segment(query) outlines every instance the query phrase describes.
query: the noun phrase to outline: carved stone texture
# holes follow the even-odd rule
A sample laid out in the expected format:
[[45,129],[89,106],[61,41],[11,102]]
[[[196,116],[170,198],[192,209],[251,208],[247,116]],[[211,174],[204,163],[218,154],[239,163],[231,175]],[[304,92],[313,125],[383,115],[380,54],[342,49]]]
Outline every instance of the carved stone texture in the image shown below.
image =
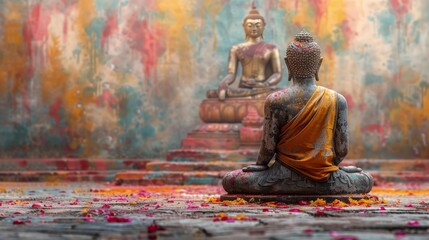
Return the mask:
[[258,147],[260,144],[262,137],[262,133],[263,131],[262,127],[264,119],[263,119],[253,107],[248,108],[248,113],[242,122],[243,126],[240,130],[240,134],[241,146],[244,147]]
[[265,99],[256,99],[237,98],[233,99],[225,99],[224,101],[220,101],[217,99],[206,99],[200,104],[199,113],[201,120],[206,123],[241,123],[248,113],[248,110],[251,108],[255,109],[260,117],[264,117],[264,103]]

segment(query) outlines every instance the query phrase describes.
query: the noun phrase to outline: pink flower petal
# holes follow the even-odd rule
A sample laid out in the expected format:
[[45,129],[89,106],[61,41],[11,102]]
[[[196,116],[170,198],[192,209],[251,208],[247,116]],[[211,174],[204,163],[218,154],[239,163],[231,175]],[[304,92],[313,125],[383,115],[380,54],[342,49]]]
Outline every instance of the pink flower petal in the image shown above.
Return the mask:
[[195,209],[199,208],[199,206],[193,205],[189,205],[188,204],[187,209]]
[[13,224],[17,225],[21,225],[27,223],[25,221],[21,220],[15,220],[14,219]]
[[335,237],[339,236],[339,233],[336,231],[333,230],[329,231],[329,235],[332,237]]
[[418,226],[420,224],[419,221],[413,220],[414,221],[409,221],[407,224],[410,226]]
[[358,240],[358,238],[354,236],[341,236],[334,239],[338,240]]
[[317,210],[316,215],[321,216],[325,215],[326,214],[322,211],[318,211]]
[[113,222],[122,223],[131,222],[131,219],[127,218],[117,217],[115,216],[111,217],[113,216],[108,216],[106,217],[108,222]]
[[38,208],[36,209],[43,207],[39,204],[35,203],[33,205],[32,203],[32,208]]
[[396,238],[401,238],[406,236],[407,234],[405,232],[399,231],[400,232],[395,232],[394,235]]

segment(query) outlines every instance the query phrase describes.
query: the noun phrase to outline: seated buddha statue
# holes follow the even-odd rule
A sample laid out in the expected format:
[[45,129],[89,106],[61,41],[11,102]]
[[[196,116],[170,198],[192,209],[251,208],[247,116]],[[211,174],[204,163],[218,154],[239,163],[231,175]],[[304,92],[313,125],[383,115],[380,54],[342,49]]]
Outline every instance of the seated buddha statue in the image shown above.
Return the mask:
[[294,40],[288,45],[285,60],[289,74],[288,78],[294,82],[291,87],[272,93],[265,99],[264,110],[265,117],[260,150],[256,163],[238,170],[233,171],[225,175],[222,182],[224,189],[230,194],[297,194],[314,195],[357,194],[370,192],[373,185],[373,179],[371,175],[359,168],[353,166],[339,167],[340,162],[344,159],[348,150],[348,134],[347,103],[345,98],[340,94],[330,89],[314,84],[319,80],[318,72],[322,62],[320,47],[309,33],[303,30],[295,36]]
[[[255,97],[259,95],[264,98],[270,92],[277,89],[276,86],[282,77],[280,56],[278,48],[274,45],[263,42],[263,34],[266,23],[263,17],[261,16],[253,3],[252,8],[247,16],[243,19],[243,26],[246,37],[245,42],[232,46],[229,53],[229,58],[227,68],[227,74],[220,84],[217,90],[208,90],[207,95],[208,98],[217,98],[222,101],[226,98],[249,97]],[[239,62],[243,71],[237,87],[231,87],[236,79],[238,64]]]

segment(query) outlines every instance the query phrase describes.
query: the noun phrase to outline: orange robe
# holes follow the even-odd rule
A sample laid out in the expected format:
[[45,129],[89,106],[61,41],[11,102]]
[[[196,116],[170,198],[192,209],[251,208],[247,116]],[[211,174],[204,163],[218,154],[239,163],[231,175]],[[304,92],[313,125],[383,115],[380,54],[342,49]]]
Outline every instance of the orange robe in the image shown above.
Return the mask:
[[323,87],[317,86],[315,91],[303,109],[291,120],[281,128],[280,140],[277,144],[276,149],[277,159],[290,168],[316,181],[323,181],[328,179],[331,172],[338,170],[338,166],[333,164],[333,160],[335,153],[333,146],[333,138],[336,120],[337,102],[336,92]]

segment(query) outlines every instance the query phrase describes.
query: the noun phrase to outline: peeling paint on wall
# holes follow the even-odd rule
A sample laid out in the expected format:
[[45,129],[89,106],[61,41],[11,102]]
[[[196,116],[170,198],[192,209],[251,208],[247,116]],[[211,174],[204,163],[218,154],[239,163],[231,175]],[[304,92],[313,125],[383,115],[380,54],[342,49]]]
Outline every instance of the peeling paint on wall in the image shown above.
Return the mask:
[[[205,90],[216,87],[226,73],[227,52],[231,46],[244,40],[241,23],[252,3],[247,0],[162,1],[94,0],[22,0],[12,1],[0,0],[0,142],[0,157],[88,157],[137,158],[163,156],[168,149],[178,148],[184,135],[199,123],[198,106],[205,97]],[[429,32],[423,30],[429,28],[429,2],[422,0],[372,0],[359,2],[348,0],[316,0],[292,1],[276,0],[260,1],[256,4],[268,23],[263,39],[277,45],[283,54],[288,43],[302,27],[313,33],[323,49],[324,62],[320,75],[320,84],[334,89],[346,96],[349,106],[351,142],[349,158],[400,158],[429,157],[428,141],[429,129],[429,86],[428,73]],[[280,86],[287,86],[286,73]]]

